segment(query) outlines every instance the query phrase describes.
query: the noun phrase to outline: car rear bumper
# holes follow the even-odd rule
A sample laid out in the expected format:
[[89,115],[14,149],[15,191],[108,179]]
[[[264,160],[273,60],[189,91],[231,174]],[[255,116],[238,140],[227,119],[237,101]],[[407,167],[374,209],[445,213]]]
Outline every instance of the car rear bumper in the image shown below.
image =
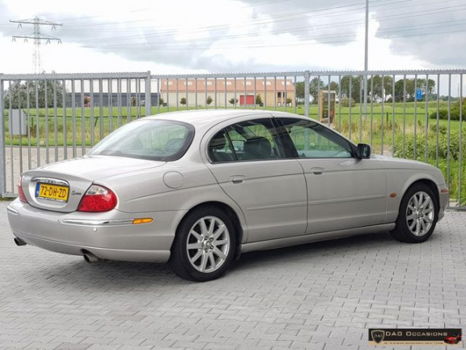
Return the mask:
[[[123,213],[116,210],[105,213],[60,213],[35,208],[16,199],[7,208],[9,222],[14,235],[27,243],[52,251],[74,255],[83,255],[83,251],[87,251],[102,259],[132,261],[165,262],[169,259],[171,246],[176,228],[174,226],[175,218],[181,214],[176,211],[136,214]],[[145,224],[132,224],[132,219],[143,217],[153,217],[153,222]]]

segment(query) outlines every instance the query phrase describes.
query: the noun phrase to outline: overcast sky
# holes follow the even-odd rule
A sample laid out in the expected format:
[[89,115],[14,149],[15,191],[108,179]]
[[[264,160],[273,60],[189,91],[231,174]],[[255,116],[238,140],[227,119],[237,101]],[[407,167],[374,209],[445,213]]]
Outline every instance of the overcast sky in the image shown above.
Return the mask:
[[[54,31],[43,27],[43,34],[60,37],[63,44],[42,45],[42,70],[61,72],[150,71],[154,73],[261,71],[289,71],[309,69],[363,69],[364,47],[364,0],[155,0],[107,1],[85,0],[75,1],[53,0],[0,0],[0,73],[28,73],[32,71],[32,42],[12,41],[11,35],[32,34],[32,26],[16,27],[9,19],[26,19],[36,16],[64,24]],[[466,66],[466,21],[466,0],[370,0],[370,69],[462,68]]]

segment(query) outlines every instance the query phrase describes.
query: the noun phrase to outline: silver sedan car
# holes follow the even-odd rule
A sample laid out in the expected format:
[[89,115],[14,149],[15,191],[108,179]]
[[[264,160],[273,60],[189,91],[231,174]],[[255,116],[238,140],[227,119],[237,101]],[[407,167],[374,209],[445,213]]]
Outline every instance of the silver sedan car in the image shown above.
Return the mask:
[[357,145],[331,129],[308,118],[283,112],[242,110],[199,110],[168,113],[140,119],[117,129],[98,144],[84,157],[51,164],[23,173],[18,188],[19,197],[8,206],[8,217],[17,245],[29,244],[60,253],[82,255],[89,262],[106,259],[132,261],[169,262],[177,274],[190,280],[205,281],[220,277],[242,252],[276,248],[372,232],[390,232],[397,240],[414,243],[425,241],[431,236],[448,203],[448,189],[440,170],[421,162],[371,155],[370,146],[363,144]]

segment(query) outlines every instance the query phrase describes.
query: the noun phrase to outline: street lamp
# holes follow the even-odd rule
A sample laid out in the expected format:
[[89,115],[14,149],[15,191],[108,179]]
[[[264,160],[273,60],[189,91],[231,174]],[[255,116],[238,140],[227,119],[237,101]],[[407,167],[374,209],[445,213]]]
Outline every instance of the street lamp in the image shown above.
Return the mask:
[[364,92],[363,90],[364,98],[363,110],[365,118],[367,115],[367,90],[368,84],[367,80],[368,72],[368,35],[369,23],[368,19],[369,15],[369,0],[366,0],[365,15],[365,49],[364,70],[364,79],[363,86]]

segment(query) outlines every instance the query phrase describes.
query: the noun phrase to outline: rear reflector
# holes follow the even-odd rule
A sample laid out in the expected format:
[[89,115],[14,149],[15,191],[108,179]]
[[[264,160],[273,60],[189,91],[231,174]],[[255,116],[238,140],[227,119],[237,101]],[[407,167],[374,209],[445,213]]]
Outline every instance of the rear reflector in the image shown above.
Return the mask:
[[78,211],[85,212],[103,212],[111,210],[115,208],[117,203],[117,198],[114,192],[107,188],[103,186],[97,185],[92,185],[87,191],[81,200],[80,205],[79,203]]
[[22,179],[21,177],[18,183],[17,190],[18,188],[18,197],[21,202],[27,203],[27,199],[24,192],[22,185]]

